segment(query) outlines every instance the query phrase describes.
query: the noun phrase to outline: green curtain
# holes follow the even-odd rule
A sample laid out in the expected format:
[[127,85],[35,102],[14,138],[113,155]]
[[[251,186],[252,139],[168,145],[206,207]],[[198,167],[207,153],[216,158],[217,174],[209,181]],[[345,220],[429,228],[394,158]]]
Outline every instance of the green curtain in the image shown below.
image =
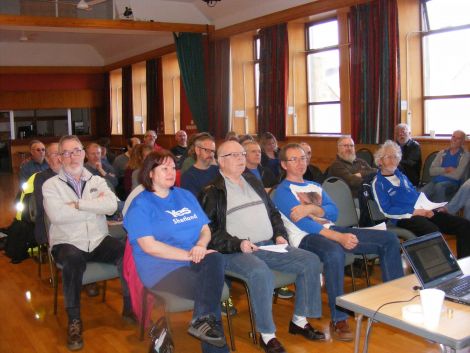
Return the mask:
[[209,125],[208,107],[207,92],[205,78],[203,38],[201,33],[174,33],[174,38],[176,46],[181,78],[193,119],[199,131],[208,131]]

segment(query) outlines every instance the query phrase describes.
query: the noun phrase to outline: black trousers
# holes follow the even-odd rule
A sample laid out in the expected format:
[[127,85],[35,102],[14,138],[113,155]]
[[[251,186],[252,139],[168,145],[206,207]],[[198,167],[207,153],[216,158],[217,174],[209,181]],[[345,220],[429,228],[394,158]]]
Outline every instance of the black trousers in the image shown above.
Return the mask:
[[92,252],[85,252],[70,244],[58,244],[53,246],[51,252],[56,262],[63,266],[62,273],[62,283],[65,305],[66,310],[70,319],[76,319],[80,318],[80,296],[83,274],[86,269],[86,263],[89,261],[109,263],[117,265],[121,279],[123,292],[123,296],[129,296],[129,291],[126,282],[122,276],[122,263],[125,246],[121,241],[110,236],[106,236],[98,246]]
[[396,226],[407,229],[414,233],[416,236],[420,236],[435,232],[441,232],[446,234],[455,235],[457,238],[457,257],[462,258],[470,255],[470,221],[458,216],[456,216],[443,212],[434,212],[434,216],[430,218],[427,218],[423,216],[414,216],[408,219],[399,219]]

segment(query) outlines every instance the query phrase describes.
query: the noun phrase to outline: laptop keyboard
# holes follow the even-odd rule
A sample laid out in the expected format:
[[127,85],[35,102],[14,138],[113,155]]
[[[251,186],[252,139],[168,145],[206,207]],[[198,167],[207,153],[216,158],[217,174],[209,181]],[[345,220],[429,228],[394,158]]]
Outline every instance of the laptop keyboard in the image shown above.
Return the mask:
[[470,293],[470,276],[468,276],[456,281],[452,281],[446,285],[440,286],[440,289],[444,291],[447,295],[451,295],[457,297],[462,297]]

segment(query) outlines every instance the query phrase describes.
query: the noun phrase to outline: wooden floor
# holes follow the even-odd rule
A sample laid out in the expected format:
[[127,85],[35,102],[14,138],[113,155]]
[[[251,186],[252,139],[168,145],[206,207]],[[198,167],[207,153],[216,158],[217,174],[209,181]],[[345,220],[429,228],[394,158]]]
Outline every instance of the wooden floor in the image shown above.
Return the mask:
[[[11,264],[6,256],[0,253],[0,308],[2,316],[0,323],[0,353],[18,353],[22,352],[41,353],[69,352],[64,344],[66,339],[65,330],[67,321],[62,298],[60,294],[58,316],[53,316],[53,291],[47,278],[49,275],[47,265],[43,265],[43,275],[41,280],[37,274],[37,264],[34,259],[28,259],[17,265]],[[108,284],[107,301],[102,303],[100,297],[89,298],[82,293],[82,318],[84,322],[84,347],[83,352],[144,353],[148,352],[149,338],[141,343],[138,338],[138,327],[124,322],[120,315],[122,307],[119,282],[114,280]],[[352,353],[354,344],[328,340],[322,343],[310,342],[298,336],[293,336],[287,333],[288,324],[293,311],[293,300],[280,299],[273,307],[275,321],[277,325],[277,335],[289,353],[321,352]],[[422,339],[381,324],[375,324],[370,339],[369,352],[405,352],[409,353],[428,352],[439,352],[438,346]],[[262,351],[252,344],[248,336],[249,322],[246,300],[242,288],[235,283],[232,292],[234,301],[240,313],[233,318],[237,352],[242,353]],[[176,346],[176,352],[200,352],[199,342],[186,333],[187,324],[190,319],[190,313],[171,315],[171,324]],[[10,222],[15,212],[11,211],[16,185],[11,175],[0,174],[0,226],[4,227]],[[329,311],[326,305],[326,295],[323,289],[323,318],[310,320],[314,326],[328,333]],[[373,283],[379,283],[380,273],[377,265],[374,274]],[[345,278],[346,291],[351,291],[350,278]],[[351,326],[355,327],[354,319],[350,319]],[[359,281],[359,287],[364,287],[363,281]]]

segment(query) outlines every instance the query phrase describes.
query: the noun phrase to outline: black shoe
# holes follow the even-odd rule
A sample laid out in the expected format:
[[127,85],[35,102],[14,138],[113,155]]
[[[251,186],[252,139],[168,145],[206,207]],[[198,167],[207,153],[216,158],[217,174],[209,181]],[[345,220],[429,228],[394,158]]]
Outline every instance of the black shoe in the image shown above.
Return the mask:
[[296,325],[291,321],[289,324],[289,333],[294,334],[299,334],[310,340],[325,340],[325,335],[324,333],[320,331],[315,329],[308,323],[302,328]]
[[[283,287],[278,289],[277,294],[278,298],[285,299],[289,299],[293,297],[295,293],[292,291],[287,287]],[[274,292],[274,296],[276,293],[277,292]]]
[[265,343],[264,342],[262,338],[260,338],[260,345],[263,350],[267,353],[286,353],[285,349],[284,348],[281,343],[276,339],[278,338],[272,338],[267,344]]
[[95,297],[99,295],[99,289],[96,283],[92,283],[85,286],[86,288],[87,295],[90,297]]
[[83,348],[82,329],[82,321],[79,319],[74,319],[68,324],[67,337],[67,348],[72,351],[76,351],[81,349]]
[[218,327],[214,315],[209,315],[197,319],[197,320],[191,323],[188,329],[188,333],[201,340],[205,342],[218,347],[222,347],[226,345],[225,337],[222,330]]

